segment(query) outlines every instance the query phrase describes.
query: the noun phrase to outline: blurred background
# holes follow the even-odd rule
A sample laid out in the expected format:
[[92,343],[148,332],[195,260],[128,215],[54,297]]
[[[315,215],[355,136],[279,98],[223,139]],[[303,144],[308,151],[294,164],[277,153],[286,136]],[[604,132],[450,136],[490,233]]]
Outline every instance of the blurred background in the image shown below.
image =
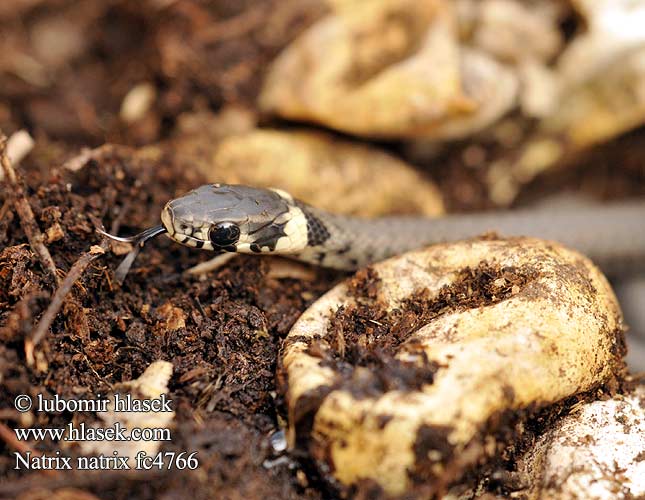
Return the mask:
[[[342,212],[369,215],[389,213],[442,213],[523,206],[566,207],[645,195],[645,0],[253,0],[219,1],[177,0],[15,0],[0,3],[0,127],[7,135],[25,128],[37,144],[28,161],[43,172],[77,154],[81,148],[111,143],[130,145],[135,153],[150,159],[170,158],[210,180],[284,187],[307,201]],[[645,371],[645,277],[628,276],[615,284],[629,323],[629,361],[633,371]]]

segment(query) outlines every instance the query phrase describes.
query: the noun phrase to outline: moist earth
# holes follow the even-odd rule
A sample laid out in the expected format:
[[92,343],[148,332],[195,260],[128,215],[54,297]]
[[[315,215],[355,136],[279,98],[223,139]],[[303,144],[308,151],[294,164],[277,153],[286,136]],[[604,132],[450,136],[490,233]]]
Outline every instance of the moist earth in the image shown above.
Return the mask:
[[[297,455],[276,463],[268,439],[283,424],[284,406],[275,376],[280,345],[295,320],[314,300],[347,275],[315,269],[289,277],[275,271],[277,260],[241,256],[200,278],[182,273],[211,255],[179,246],[162,237],[148,243],[122,286],[116,283],[113,272],[123,256],[109,252],[94,259],[73,287],[45,337],[36,347],[35,366],[26,366],[25,341],[51,302],[56,283],[29,247],[22,225],[11,206],[12,188],[3,182],[0,186],[0,414],[4,426],[62,427],[74,417],[70,414],[36,414],[33,422],[13,410],[13,398],[19,394],[87,398],[107,393],[114,384],[137,378],[150,363],[160,358],[174,363],[170,394],[176,414],[173,442],[161,449],[198,451],[199,470],[144,475],[137,479],[119,473],[91,474],[60,471],[48,475],[14,470],[11,442],[0,438],[0,494],[11,499],[34,487],[46,493],[66,487],[108,498],[323,498],[331,494]],[[97,223],[126,236],[157,223],[160,208],[170,198],[200,184],[204,180],[175,160],[183,155],[179,149],[153,162],[125,147],[106,146],[75,173],[61,166],[83,148],[111,142],[135,146],[171,139],[182,114],[194,110],[217,113],[226,106],[247,107],[261,124],[282,125],[259,115],[255,104],[266,66],[281,49],[325,11],[319,3],[246,0],[242,2],[177,2],[171,10],[157,10],[127,1],[60,2],[15,2],[15,11],[0,9],[0,30],[19,44],[29,43],[28,27],[62,18],[81,28],[81,49],[61,62],[51,61],[52,81],[46,86],[0,71],[0,129],[7,133],[26,127],[36,139],[36,149],[18,170],[36,222],[45,235],[45,243],[62,277],[80,257],[102,241],[93,229]],[[331,363],[380,367],[388,376],[363,390],[385,390],[390,384],[412,386],[420,381],[431,382],[435,368],[430,363],[412,372],[394,362],[391,353],[415,324],[465,300],[474,304],[501,299],[527,278],[488,266],[463,271],[462,288],[446,290],[441,301],[429,304],[422,294],[395,314],[372,307],[379,280],[368,269],[351,281],[356,294],[367,301],[336,313],[333,325],[336,341],[329,352],[321,350]],[[566,188],[609,199],[645,194],[642,159],[645,155],[645,130],[639,129],[597,149],[567,169],[541,178],[523,190],[520,204]],[[487,167],[469,168],[458,153],[464,144],[446,148],[430,167],[397,143],[386,147],[413,163],[438,184],[452,212],[493,207],[486,193]],[[127,128],[117,118],[122,97],[136,82],[150,82],[158,96],[148,116]],[[558,410],[536,418],[528,425],[535,435]],[[60,444],[46,441],[35,444],[35,451],[54,452]],[[489,287],[500,277],[511,277],[501,289]],[[205,36],[202,25],[221,23]],[[363,340],[369,336],[379,340],[368,349]],[[86,422],[97,421],[94,414],[79,416]],[[367,484],[357,495],[371,496]],[[496,483],[514,484],[506,475]],[[503,452],[506,465],[514,454]]]

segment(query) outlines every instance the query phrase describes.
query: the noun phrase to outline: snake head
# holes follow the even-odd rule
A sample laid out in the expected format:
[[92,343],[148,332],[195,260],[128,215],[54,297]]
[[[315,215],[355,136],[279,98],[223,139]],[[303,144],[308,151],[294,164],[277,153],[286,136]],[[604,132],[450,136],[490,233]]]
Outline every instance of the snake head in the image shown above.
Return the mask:
[[255,253],[292,253],[303,250],[307,244],[307,222],[302,212],[296,205],[292,197],[282,191],[237,185],[219,184],[207,184],[167,203],[162,212],[161,219],[169,237],[184,245],[222,252]]

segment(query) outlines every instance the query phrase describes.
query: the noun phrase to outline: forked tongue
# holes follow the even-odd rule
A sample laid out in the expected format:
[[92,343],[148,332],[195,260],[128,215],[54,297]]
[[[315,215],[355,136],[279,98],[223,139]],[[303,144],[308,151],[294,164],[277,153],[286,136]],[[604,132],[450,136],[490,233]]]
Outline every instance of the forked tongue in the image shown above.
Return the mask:
[[163,233],[167,232],[164,226],[160,225],[144,230],[140,233],[130,237],[119,237],[108,233],[100,228],[96,228],[97,232],[106,237],[114,241],[129,243],[133,244],[133,248],[126,256],[117,268],[115,272],[115,276],[119,284],[122,284],[132,265],[138,254],[143,247],[145,242]]

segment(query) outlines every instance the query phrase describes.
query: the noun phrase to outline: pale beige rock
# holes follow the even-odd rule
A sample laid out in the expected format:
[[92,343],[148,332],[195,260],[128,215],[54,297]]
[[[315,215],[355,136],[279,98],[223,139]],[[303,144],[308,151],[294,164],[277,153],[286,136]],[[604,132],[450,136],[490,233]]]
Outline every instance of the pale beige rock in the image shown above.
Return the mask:
[[573,500],[577,499],[600,500],[619,500],[635,498],[645,498],[645,386],[641,385],[625,395],[618,395],[606,401],[597,401],[580,405],[559,421],[541,437],[521,461],[520,470],[531,478],[528,496],[531,500],[545,499]]
[[[374,266],[381,280],[378,296],[389,310],[400,305],[402,301],[425,288],[435,298],[442,286],[453,283],[459,271],[485,262],[526,271],[533,276],[507,299],[487,306],[447,310],[411,335],[399,348],[397,359],[413,362],[419,359],[419,349],[440,365],[432,384],[423,385],[420,390],[389,390],[377,396],[334,387],[344,378],[308,348],[315,339],[328,342],[330,318],[340,306],[353,303],[346,284],[340,284],[321,298],[300,317],[287,337],[282,360],[288,384],[287,397],[293,443],[302,407],[314,412],[311,432],[298,438],[341,485],[350,486],[365,478],[374,481],[391,495],[403,494],[411,485],[410,472],[424,459],[435,475],[431,488],[457,480],[471,465],[491,453],[490,416],[535,405],[544,406],[603,383],[622,368],[621,351],[622,327],[620,310],[607,280],[588,259],[557,244],[526,238],[508,240],[477,240],[436,246],[399,256]],[[350,380],[359,380],[366,369],[358,367]],[[417,449],[428,449],[428,456],[419,458]],[[310,401],[321,401],[317,410]]]
[[473,28],[471,43],[502,60],[518,62],[529,60],[547,61],[555,56],[561,50],[563,43],[563,37],[559,30],[557,12],[549,3],[544,1],[527,3],[517,0],[470,0],[468,8],[476,11],[476,18]]
[[575,0],[573,4],[587,23],[588,29],[575,38],[559,58],[554,71],[560,81],[559,98],[551,113],[540,126],[540,132],[563,137],[571,149],[581,149],[597,143],[606,141],[641,124],[645,118],[645,36],[645,0]]
[[120,119],[129,124],[142,119],[152,106],[157,96],[155,87],[150,82],[143,82],[132,87],[124,97],[121,106],[119,114]]
[[639,47],[627,50],[600,71],[595,72],[592,77],[564,91],[557,99],[553,110],[542,119],[537,128],[537,132],[527,140],[509,172],[517,183],[526,183],[558,163],[566,157],[571,157],[594,145],[606,142],[623,133],[633,129],[645,122],[645,44]]
[[542,132],[554,136],[560,136],[573,149],[581,149],[610,139],[645,122],[645,40],[642,45],[622,53],[620,58],[614,59],[591,78],[563,95],[555,112],[544,120],[540,127]]
[[585,21],[586,30],[582,31],[569,43],[551,68],[528,63],[521,67],[523,86],[521,101],[524,113],[540,117],[534,133],[525,138],[508,157],[499,159],[493,167],[495,174],[489,179],[492,199],[500,204],[508,204],[514,199],[522,186],[540,174],[575,157],[592,146],[606,142],[645,123],[645,14],[645,0],[577,0],[573,3]]
[[236,183],[264,187],[278,187],[315,206],[338,213],[374,216],[389,213],[420,213],[428,215],[443,214],[443,204],[438,190],[434,184],[409,165],[389,154],[376,148],[335,138],[327,134],[299,131],[255,130],[247,133],[235,134],[225,138],[202,160],[194,163],[210,182]]
[[319,123],[331,128],[366,137],[442,139],[466,136],[486,126],[513,107],[517,92],[517,80],[513,72],[483,52],[473,49],[462,51],[459,46],[457,28],[452,4],[441,0],[373,0],[366,2],[337,1],[335,11],[319,21],[292,43],[271,65],[260,99],[260,105],[264,110],[286,118]]
[[572,3],[585,22],[587,29],[574,38],[557,62],[557,71],[563,80],[563,84],[569,88],[596,76],[596,73],[604,71],[605,67],[621,59],[625,52],[645,44],[645,0],[573,0]]
[[[19,130],[11,135],[7,140],[6,151],[7,156],[12,165],[15,167],[31,152],[35,144],[34,140],[26,130]],[[0,181],[4,180],[4,170],[0,168]]]

